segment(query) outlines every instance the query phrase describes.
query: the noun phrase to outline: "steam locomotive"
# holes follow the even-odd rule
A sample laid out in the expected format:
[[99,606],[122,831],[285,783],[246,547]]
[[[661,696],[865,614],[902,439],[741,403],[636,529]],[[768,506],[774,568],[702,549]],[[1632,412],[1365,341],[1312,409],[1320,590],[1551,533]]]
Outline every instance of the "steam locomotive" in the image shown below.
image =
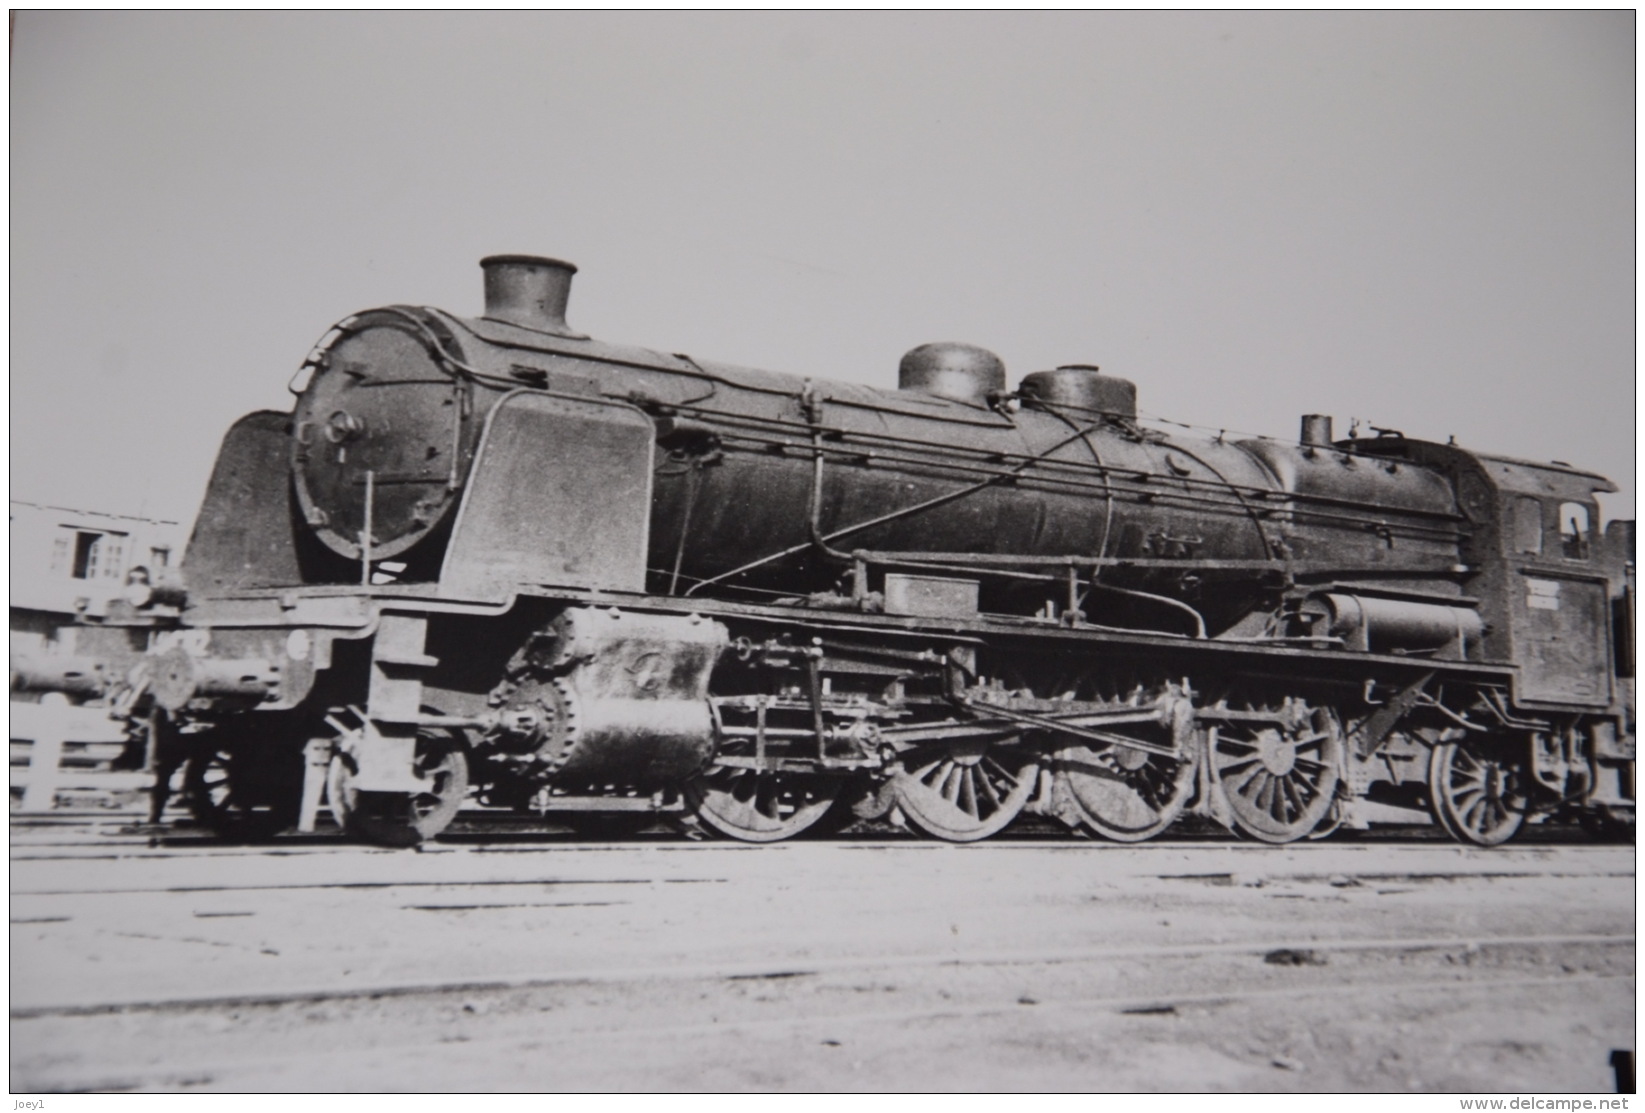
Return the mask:
[[186,758],[185,784],[197,818],[234,838],[313,828],[323,805],[356,837],[401,846],[439,835],[466,802],[609,826],[666,816],[753,843],[879,816],[947,841],[982,840],[1031,812],[1123,842],[1156,836],[1187,813],[1269,843],[1384,822],[1435,822],[1459,841],[1490,846],[1534,822],[1633,823],[1632,522],[1598,528],[1603,477],[1566,465],[1491,456],[1389,432],[1334,440],[1329,417],[1304,416],[1299,440],[1191,436],[1138,418],[1135,385],[1082,364],[1030,373],[1010,390],[1000,359],[968,344],[925,344],[904,356],[897,390],[800,378],[594,341],[565,322],[573,265],[531,255],[484,258],[484,315],[394,305],[348,316],[323,336],[293,379],[294,409],[246,415],[225,437],[177,584],[142,585],[81,626],[63,655],[13,663],[14,685],[82,692],[139,727],[155,765]]

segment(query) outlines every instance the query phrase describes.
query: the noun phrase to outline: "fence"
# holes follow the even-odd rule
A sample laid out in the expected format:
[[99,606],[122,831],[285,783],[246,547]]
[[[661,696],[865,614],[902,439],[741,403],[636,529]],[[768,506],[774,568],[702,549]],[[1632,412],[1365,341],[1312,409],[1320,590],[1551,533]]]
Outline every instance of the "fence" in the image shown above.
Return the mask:
[[68,804],[140,810],[146,807],[146,795],[153,782],[152,774],[110,768],[125,749],[126,736],[120,724],[109,719],[104,708],[77,706],[58,693],[48,693],[39,703],[10,702],[10,787],[14,813],[44,813]]

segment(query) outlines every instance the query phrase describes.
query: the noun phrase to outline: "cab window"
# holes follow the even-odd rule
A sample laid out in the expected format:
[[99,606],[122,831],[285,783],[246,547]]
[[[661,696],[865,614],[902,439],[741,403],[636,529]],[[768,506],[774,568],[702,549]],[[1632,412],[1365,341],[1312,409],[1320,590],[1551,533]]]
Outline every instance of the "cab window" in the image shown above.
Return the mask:
[[1584,503],[1566,502],[1560,506],[1559,517],[1562,555],[1567,559],[1587,560],[1590,552],[1590,516],[1588,508]]
[[1514,501],[1513,528],[1514,551],[1519,553],[1540,554],[1542,549],[1543,526],[1541,501],[1535,498],[1521,495]]

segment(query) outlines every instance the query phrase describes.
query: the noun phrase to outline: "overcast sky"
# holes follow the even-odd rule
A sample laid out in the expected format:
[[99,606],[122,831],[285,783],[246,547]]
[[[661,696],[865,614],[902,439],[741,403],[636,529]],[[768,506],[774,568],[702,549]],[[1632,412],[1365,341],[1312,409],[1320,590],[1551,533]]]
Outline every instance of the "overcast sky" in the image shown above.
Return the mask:
[[1612,475],[1626,491],[1609,509],[1632,516],[1635,330],[1635,13],[911,14],[130,14],[21,11],[11,54],[11,449],[13,498],[191,521],[223,429],[248,409],[290,407],[284,386],[314,341],[340,316],[399,301],[478,313],[482,254],[553,254],[580,264],[568,320],[596,337],[813,376],[894,385],[899,356],[921,342],[957,338],[997,350],[1012,375],[1079,361],[1136,380],[1144,411],[1208,426],[1292,436],[1304,411],[1349,418],[1502,454],[1567,461]]

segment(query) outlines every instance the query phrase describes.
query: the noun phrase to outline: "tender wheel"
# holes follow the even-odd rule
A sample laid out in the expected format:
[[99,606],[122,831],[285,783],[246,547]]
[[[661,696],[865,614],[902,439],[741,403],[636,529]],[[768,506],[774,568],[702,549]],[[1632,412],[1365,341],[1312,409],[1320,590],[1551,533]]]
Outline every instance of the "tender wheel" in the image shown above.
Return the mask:
[[351,783],[356,769],[353,758],[342,752],[333,757],[327,776],[327,795],[333,815],[346,831],[364,840],[386,846],[407,847],[437,836],[451,824],[468,793],[469,779],[465,749],[457,738],[441,733],[429,733],[418,737],[415,770],[429,779],[430,789],[417,794],[361,791]]
[[731,838],[754,843],[769,843],[791,838],[819,824],[833,809],[845,784],[844,778],[802,773],[789,773],[718,766],[701,775],[691,785],[687,794],[698,818],[711,829]]
[[1192,759],[1180,760],[1117,746],[1098,751],[1079,746],[1058,752],[1055,766],[1058,788],[1080,822],[1100,835],[1119,842],[1139,842],[1160,834],[1179,817],[1194,791],[1197,763]]
[[978,841],[1002,830],[1021,813],[1035,789],[1039,771],[1037,756],[1018,747],[979,742],[956,742],[921,746],[902,756],[900,769],[893,774],[892,785],[896,803],[911,824],[928,835],[954,842]]
[[286,753],[272,747],[263,750],[246,743],[235,744],[215,731],[189,756],[184,773],[185,793],[194,818],[223,839],[250,842],[268,840],[297,822],[301,804],[302,752]]
[[1430,758],[1428,776],[1431,808],[1438,823],[1456,840],[1482,846],[1498,845],[1513,837],[1523,825],[1528,801],[1524,791],[1524,777],[1518,763],[1482,751],[1477,745],[1467,742],[1453,742],[1434,746]]
[[1299,701],[1287,701],[1284,706],[1258,719],[1237,719],[1215,724],[1209,733],[1211,771],[1222,788],[1237,828],[1249,836],[1269,843],[1287,843],[1310,834],[1329,811],[1340,777],[1343,754],[1343,734],[1336,716],[1326,708],[1311,708]]

